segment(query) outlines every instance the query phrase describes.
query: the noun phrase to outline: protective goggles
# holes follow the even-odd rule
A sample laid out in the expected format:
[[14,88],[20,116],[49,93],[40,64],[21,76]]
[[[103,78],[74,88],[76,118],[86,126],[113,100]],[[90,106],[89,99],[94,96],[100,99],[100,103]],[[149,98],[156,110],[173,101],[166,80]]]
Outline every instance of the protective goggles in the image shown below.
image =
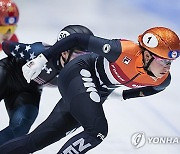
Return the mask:
[[15,31],[17,26],[15,25],[10,25],[6,26],[0,26],[0,34],[2,34],[3,35],[8,33],[13,34]]
[[166,66],[172,65],[171,64],[173,60],[166,59],[153,55],[152,55],[156,62],[165,67]]

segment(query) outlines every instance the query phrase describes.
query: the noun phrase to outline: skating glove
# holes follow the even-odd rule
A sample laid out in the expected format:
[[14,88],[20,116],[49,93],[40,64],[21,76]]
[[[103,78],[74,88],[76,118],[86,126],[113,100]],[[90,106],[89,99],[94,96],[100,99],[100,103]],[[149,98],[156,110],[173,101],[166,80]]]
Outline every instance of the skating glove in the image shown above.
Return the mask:
[[34,59],[28,62],[22,67],[22,71],[24,76],[28,83],[30,83],[30,81],[36,78],[41,72],[43,67],[48,61],[43,54],[38,55],[35,59]]

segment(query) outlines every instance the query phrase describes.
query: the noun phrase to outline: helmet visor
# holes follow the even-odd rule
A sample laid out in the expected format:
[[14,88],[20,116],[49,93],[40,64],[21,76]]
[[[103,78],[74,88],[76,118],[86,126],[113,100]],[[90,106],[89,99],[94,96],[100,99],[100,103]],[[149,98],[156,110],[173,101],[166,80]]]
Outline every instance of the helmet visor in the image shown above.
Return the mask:
[[168,66],[170,66],[173,61],[173,60],[166,59],[153,55],[152,55],[156,62],[165,67]]
[[10,25],[6,26],[0,26],[0,34],[4,35],[5,34],[9,34],[7,33],[12,34],[15,32],[17,26],[15,25]]

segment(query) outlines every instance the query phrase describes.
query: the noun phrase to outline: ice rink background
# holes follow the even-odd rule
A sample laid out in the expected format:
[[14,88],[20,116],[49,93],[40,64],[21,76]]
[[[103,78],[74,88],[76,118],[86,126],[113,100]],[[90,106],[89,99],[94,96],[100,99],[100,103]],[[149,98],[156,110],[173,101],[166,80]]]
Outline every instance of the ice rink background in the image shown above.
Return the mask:
[[[131,2],[131,0],[47,0],[28,0],[30,1],[14,0],[19,5],[20,13],[20,20],[18,25],[17,34],[19,36],[20,42],[29,43],[40,41],[51,44],[55,43],[57,35],[60,29],[69,24],[81,24],[87,26],[93,31],[95,35],[108,38],[125,38],[137,42],[137,36],[147,29],[153,26],[163,26],[168,27],[174,30],[180,35],[180,0],[165,1],[163,0],[154,1],[156,0],[135,0]],[[147,144],[143,147],[139,149],[135,149],[131,144],[130,140],[132,135],[136,132],[144,131],[147,136],[167,136],[180,137],[180,104],[179,100],[180,74],[179,70],[180,60],[175,61],[172,65],[171,71],[172,77],[171,85],[164,91],[159,94],[150,97],[144,98],[133,99],[122,102],[117,99],[109,99],[104,104],[104,108],[109,124],[109,133],[106,139],[96,148],[87,153],[90,154],[158,154],[162,153],[165,154],[179,154],[180,150],[180,144],[165,144]],[[41,102],[39,115],[31,129],[31,131],[44,120],[50,113],[60,97],[58,90],[55,88],[44,88]],[[52,154],[57,153],[60,148],[70,136],[35,153],[36,154]],[[8,118],[3,101],[0,104],[0,129],[2,129],[8,125]]]

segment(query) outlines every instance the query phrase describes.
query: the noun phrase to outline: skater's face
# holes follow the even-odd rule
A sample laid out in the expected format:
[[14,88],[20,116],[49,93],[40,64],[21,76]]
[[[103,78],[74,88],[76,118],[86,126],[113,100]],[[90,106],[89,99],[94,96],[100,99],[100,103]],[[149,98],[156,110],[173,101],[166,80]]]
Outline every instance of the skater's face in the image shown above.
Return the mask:
[[0,26],[0,41],[2,44],[2,41],[7,40],[9,40],[12,36],[13,35],[16,28],[16,26],[15,25],[12,25],[8,26]]
[[172,60],[165,59],[158,57],[154,55],[149,54],[149,52],[147,51],[145,51],[144,54],[145,63],[147,64],[150,59],[153,58],[153,60],[149,66],[148,70],[152,72],[155,76],[157,78],[161,78],[166,74],[169,72],[172,61]]
[[[78,50],[74,50],[72,54],[71,53],[71,56],[69,51],[62,52],[61,56],[62,55],[60,58],[61,65],[64,67],[65,60],[66,62],[69,58],[69,61],[70,61],[75,58],[78,57],[78,56],[83,54],[84,52]],[[70,56],[71,57],[69,57],[69,56]]]

